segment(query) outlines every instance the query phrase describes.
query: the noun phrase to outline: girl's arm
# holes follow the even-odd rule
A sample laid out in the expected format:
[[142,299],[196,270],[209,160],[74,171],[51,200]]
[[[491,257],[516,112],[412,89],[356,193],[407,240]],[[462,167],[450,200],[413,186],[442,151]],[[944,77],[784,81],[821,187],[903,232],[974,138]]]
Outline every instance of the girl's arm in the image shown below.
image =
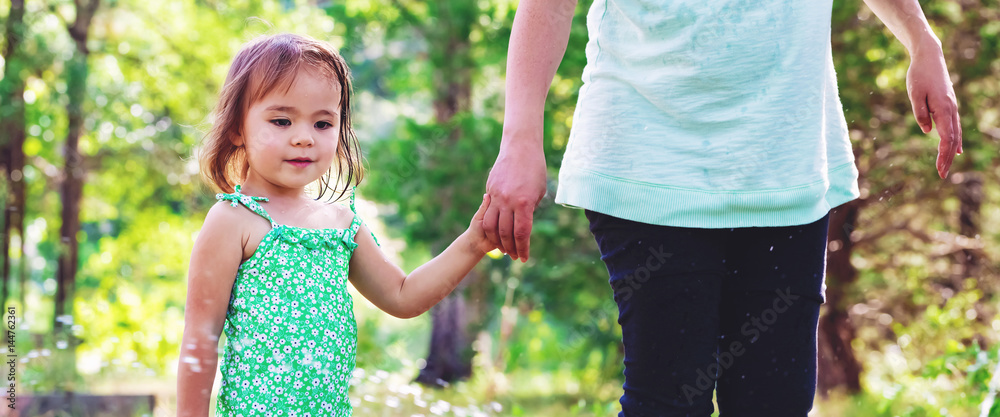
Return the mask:
[[181,346],[177,384],[178,394],[177,415],[183,417],[208,417],[210,401],[218,360],[218,342],[223,326],[234,280],[243,255],[239,222],[234,210],[221,202],[211,209],[195,242],[189,268],[188,290],[185,311],[185,325]]
[[943,54],[941,43],[930,27],[917,0],[865,0],[866,4],[905,46],[911,58],[906,85],[916,119],[923,132],[929,133],[935,123],[940,137],[936,167],[941,178],[946,178],[955,155],[962,153],[962,130],[959,117],[957,101]]
[[383,311],[400,318],[411,318],[422,314],[449,294],[482,258],[485,254],[495,248],[486,238],[481,227],[483,216],[489,204],[489,196],[484,195],[484,200],[467,230],[454,241],[445,251],[407,275],[386,257],[363,224],[356,235],[358,245],[350,261],[350,280],[360,293]]

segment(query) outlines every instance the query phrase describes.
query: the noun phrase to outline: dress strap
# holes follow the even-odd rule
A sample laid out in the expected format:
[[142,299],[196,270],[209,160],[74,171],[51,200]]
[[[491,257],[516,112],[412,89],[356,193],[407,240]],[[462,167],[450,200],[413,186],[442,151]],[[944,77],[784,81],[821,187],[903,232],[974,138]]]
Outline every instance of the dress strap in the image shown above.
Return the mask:
[[350,208],[356,215],[355,198],[356,190],[356,186],[352,187],[349,203]]
[[351,224],[350,229],[354,235],[355,234],[356,234],[362,222],[359,216],[355,213],[354,217]]
[[357,213],[355,204],[356,196],[356,186],[353,186],[351,192],[349,202],[349,206],[351,210],[354,214],[350,228],[352,232],[355,236],[361,224],[361,220]]
[[[356,210],[355,203],[356,186],[352,188],[350,199],[350,208],[354,214],[355,214],[350,227],[351,232],[351,236],[356,236],[362,222],[362,221]],[[370,231],[371,236],[379,247],[381,246],[374,234],[374,233]]]
[[257,202],[260,201],[266,202],[269,200],[265,197],[251,196],[245,195],[241,193],[241,185],[236,185],[234,192],[230,194],[222,193],[215,194],[218,201],[231,201],[231,206],[236,207],[241,204],[252,211],[268,220],[271,224],[272,228],[277,226],[261,205]]

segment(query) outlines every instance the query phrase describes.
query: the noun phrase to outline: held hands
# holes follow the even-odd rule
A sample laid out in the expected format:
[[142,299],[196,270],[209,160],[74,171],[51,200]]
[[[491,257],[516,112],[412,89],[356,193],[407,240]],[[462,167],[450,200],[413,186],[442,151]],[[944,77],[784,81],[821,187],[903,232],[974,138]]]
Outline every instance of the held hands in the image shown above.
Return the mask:
[[936,167],[939,175],[942,179],[947,177],[955,155],[963,153],[962,144],[962,129],[959,117],[957,101],[940,45],[935,42],[924,42],[911,55],[911,62],[908,70],[906,83],[908,93],[918,125],[924,133],[929,133],[935,124],[940,138]]
[[465,233],[468,237],[469,248],[476,254],[482,256],[498,247],[493,244],[487,239],[482,226],[484,216],[490,204],[490,195],[484,194],[482,204],[474,215],[469,227]]
[[538,146],[514,143],[506,147],[502,143],[500,152],[487,180],[487,192],[494,200],[487,211],[482,224],[488,240],[502,252],[509,255],[511,259],[526,262],[529,256],[530,235],[532,228],[534,210],[546,193],[546,166],[542,149]]

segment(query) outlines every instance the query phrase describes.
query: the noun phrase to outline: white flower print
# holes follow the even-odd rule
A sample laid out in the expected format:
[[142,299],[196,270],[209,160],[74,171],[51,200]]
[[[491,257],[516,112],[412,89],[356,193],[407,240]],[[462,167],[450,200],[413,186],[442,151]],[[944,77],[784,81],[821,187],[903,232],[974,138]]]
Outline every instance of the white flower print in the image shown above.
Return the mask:
[[[217,415],[335,416],[351,416],[351,405],[346,393],[353,368],[356,339],[352,302],[346,288],[347,268],[353,248],[354,223],[350,229],[327,229],[315,230],[275,226],[278,230],[265,236],[259,245],[254,257],[240,267],[230,297],[224,329],[228,340],[220,371],[223,376],[219,394]],[[269,219],[261,203],[236,193],[244,206]]]

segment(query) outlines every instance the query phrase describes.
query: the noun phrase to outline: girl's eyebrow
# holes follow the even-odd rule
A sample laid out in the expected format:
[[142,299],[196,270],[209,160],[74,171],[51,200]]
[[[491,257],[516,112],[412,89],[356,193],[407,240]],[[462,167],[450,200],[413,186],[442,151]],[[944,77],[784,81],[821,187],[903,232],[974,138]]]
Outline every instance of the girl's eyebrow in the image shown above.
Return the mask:
[[[273,105],[265,109],[267,111],[273,111],[297,114],[299,113],[297,109],[291,106],[277,105]],[[326,109],[322,109],[313,113],[313,116],[320,115],[326,115],[334,118],[337,114],[336,112],[332,112]]]

